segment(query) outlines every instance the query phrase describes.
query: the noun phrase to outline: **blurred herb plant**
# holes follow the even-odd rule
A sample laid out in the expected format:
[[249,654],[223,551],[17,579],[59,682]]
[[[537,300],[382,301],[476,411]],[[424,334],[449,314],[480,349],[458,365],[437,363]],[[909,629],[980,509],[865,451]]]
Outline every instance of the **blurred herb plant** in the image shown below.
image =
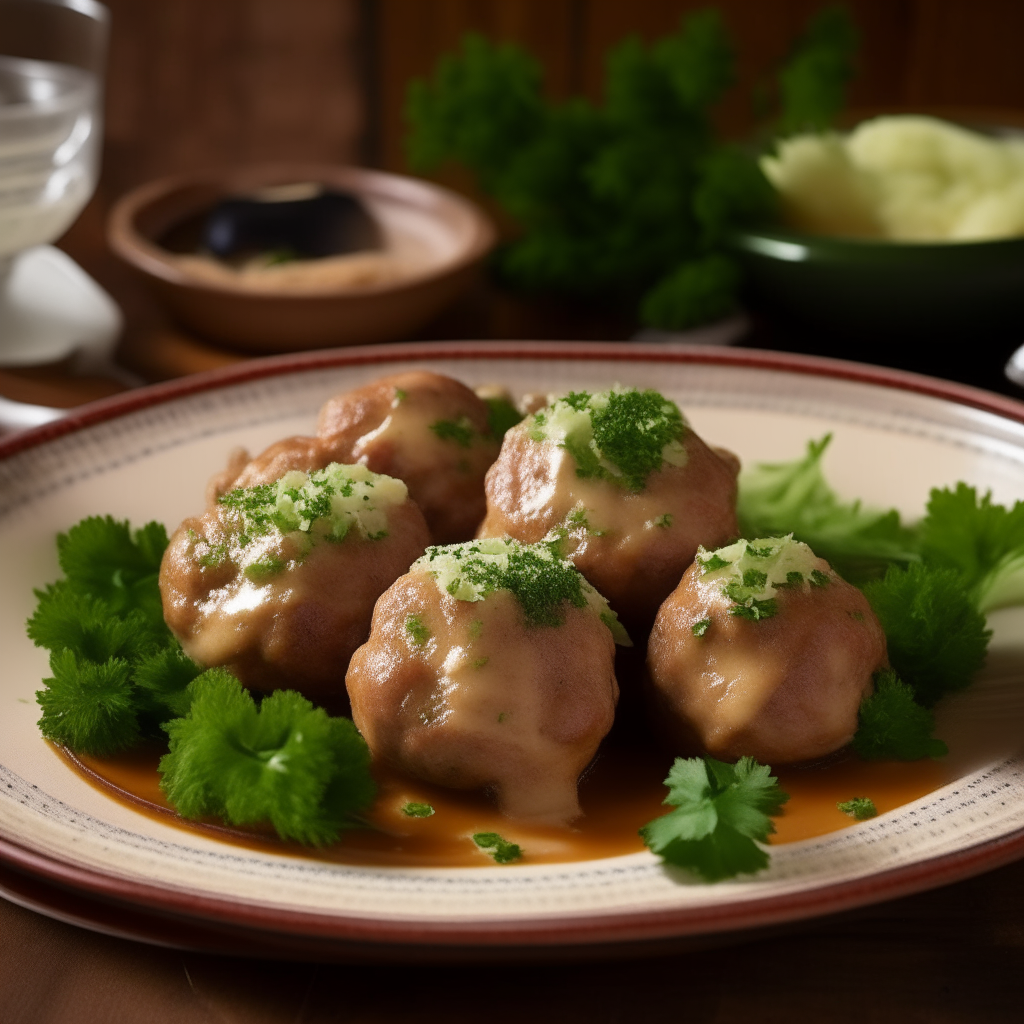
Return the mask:
[[[724,246],[730,229],[769,217],[774,207],[774,192],[757,165],[755,154],[717,140],[709,111],[734,81],[734,52],[718,12],[709,9],[684,19],[676,32],[646,47],[636,36],[625,39],[609,53],[603,107],[579,98],[556,104],[543,98],[540,62],[520,48],[467,34],[459,51],[442,57],[431,80],[412,82],[407,100],[409,158],[414,169],[425,172],[448,160],[463,164],[517,224],[520,234],[497,254],[498,275],[512,287],[635,305],[643,322],[664,329],[682,329],[722,317],[735,309],[741,273]],[[814,17],[779,72],[777,127],[787,131],[826,124],[842,105],[856,38],[847,12],[830,7]]]

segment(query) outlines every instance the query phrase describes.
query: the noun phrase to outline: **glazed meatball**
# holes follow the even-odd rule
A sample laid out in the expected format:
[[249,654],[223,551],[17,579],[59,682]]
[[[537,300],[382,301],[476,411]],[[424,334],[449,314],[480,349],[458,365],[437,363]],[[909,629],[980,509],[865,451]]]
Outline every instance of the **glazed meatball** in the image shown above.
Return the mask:
[[162,562],[159,579],[165,619],[187,654],[202,666],[227,666],[245,685],[263,691],[289,687],[333,708],[345,706],[344,678],[350,656],[368,636],[374,602],[430,543],[426,524],[402,482],[372,473],[364,467],[333,464],[311,474],[291,470],[274,483],[230,492],[199,516],[185,520],[171,539]]
[[374,471],[405,480],[412,498],[422,509],[435,543],[448,543],[470,539],[485,514],[484,475],[497,456],[501,442],[491,429],[488,403],[463,384],[451,378],[427,371],[413,371],[390,376],[329,400],[319,412],[318,439],[340,461],[363,463]]
[[657,719],[681,750],[696,749],[728,761],[747,755],[772,765],[810,760],[833,752],[849,742],[857,729],[859,703],[872,692],[872,673],[888,665],[884,632],[862,593],[838,576],[804,544],[787,537],[741,541],[711,553],[702,549],[676,589],[660,609],[649,641],[648,662]]
[[614,673],[614,636],[628,642],[604,601],[570,564],[555,556],[547,546],[527,547],[504,539],[431,549],[377,601],[369,641],[354,654],[346,677],[353,717],[374,756],[415,777],[450,788],[492,790],[503,813],[512,818],[562,824],[580,815],[576,782],[612,725],[619,690]]
[[630,630],[648,629],[661,603],[672,592],[700,545],[718,546],[738,535],[735,511],[738,461],[728,453],[712,450],[686,425],[677,407],[655,391],[615,389],[598,394],[574,393],[537,412],[507,432],[499,458],[486,477],[487,514],[477,534],[482,537],[510,536],[530,544],[545,538],[560,539],[565,554],[610,603]]

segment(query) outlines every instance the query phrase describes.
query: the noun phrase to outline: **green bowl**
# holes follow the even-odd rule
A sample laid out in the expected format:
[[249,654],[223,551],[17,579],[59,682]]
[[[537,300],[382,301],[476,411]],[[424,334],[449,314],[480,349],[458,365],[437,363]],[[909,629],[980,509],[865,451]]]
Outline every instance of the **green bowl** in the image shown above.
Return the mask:
[[771,228],[738,232],[730,240],[731,249],[744,267],[748,304],[786,322],[835,335],[897,343],[973,337],[996,343],[1024,335],[1024,238],[962,243],[902,243],[820,237]]

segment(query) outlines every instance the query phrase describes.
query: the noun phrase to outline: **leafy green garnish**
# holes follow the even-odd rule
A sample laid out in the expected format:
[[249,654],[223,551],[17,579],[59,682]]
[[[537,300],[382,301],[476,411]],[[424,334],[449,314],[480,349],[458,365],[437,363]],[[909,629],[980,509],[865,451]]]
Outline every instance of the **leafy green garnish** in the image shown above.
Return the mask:
[[859,726],[851,745],[859,756],[867,760],[890,759],[907,761],[941,757],[949,752],[945,742],[933,738],[934,716],[932,712],[915,701],[914,690],[889,669],[876,673],[874,693],[862,701],[859,711]]
[[793,534],[794,538],[807,544],[834,569],[851,582],[860,582],[880,576],[891,563],[906,565],[919,559],[914,531],[903,526],[895,509],[884,512],[864,509],[859,502],[842,503],[826,480],[821,469],[821,460],[833,437],[827,433],[821,440],[809,442],[806,457],[792,462],[761,464],[740,474],[737,512],[742,535],[749,537]]
[[974,603],[982,613],[1001,607],[1024,603],[1024,502],[1018,501],[1009,509],[991,502],[991,493],[979,497],[974,488],[960,481],[954,489],[932,489],[925,519],[921,523],[921,554],[928,563],[956,570],[960,573]]
[[877,816],[878,812],[874,803],[870,798],[862,797],[855,797],[847,801],[837,802],[837,809],[841,812],[848,815],[858,821],[867,820]]
[[665,782],[670,791],[664,802],[676,809],[648,823],[639,831],[646,845],[669,864],[689,869],[710,882],[761,870],[768,865],[768,855],[755,841],[765,842],[775,829],[770,817],[777,814],[789,797],[779,787],[768,766],[759,765],[753,758],[743,757],[734,766],[705,756],[704,758],[677,758]]
[[903,570],[892,566],[883,579],[865,584],[864,591],[886,634],[890,664],[900,678],[910,686],[917,702],[930,708],[945,694],[961,690],[970,683],[973,673],[983,664],[991,631],[986,629],[984,616],[975,608],[961,576],[955,571],[916,563]]
[[294,691],[276,691],[263,699],[258,709],[251,695],[224,669],[209,669],[189,685],[191,704],[188,716],[171,720],[164,727],[170,738],[170,752],[160,760],[161,786],[172,804],[184,818],[219,817],[234,825],[270,822],[281,837],[313,845],[329,844],[369,806],[375,796],[369,750],[351,720],[331,717]]
[[27,625],[28,636],[38,645],[51,650],[51,673],[36,696],[43,713],[38,726],[45,737],[82,753],[106,755],[131,747],[143,733],[151,733],[160,722],[187,709],[186,686],[202,670],[184,656],[163,621],[157,575],[167,536],[164,527],[154,522],[133,533],[128,524],[107,517],[89,517],[57,537],[58,555],[67,577],[36,592],[37,606]]
[[402,813],[408,817],[421,818],[425,818],[434,815],[435,811],[433,807],[429,803],[409,802],[402,807]]
[[708,618],[704,618],[694,623],[691,628],[692,635],[696,637],[703,637],[706,633],[711,624],[711,620]]
[[522,858],[522,851],[519,845],[506,841],[497,833],[488,833],[483,832],[475,834],[471,837],[478,847],[489,853],[498,864],[506,864]]

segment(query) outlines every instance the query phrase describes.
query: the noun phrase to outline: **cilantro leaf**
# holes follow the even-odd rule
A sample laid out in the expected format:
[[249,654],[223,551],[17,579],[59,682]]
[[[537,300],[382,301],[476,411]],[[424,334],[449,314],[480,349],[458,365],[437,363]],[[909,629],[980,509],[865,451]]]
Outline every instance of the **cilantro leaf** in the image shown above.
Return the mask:
[[471,837],[478,847],[489,853],[497,864],[506,864],[522,858],[522,851],[520,846],[505,840],[499,833],[486,833],[482,832],[475,834]]
[[944,695],[965,688],[970,682],[973,674],[984,662],[991,631],[986,629],[984,617],[975,607],[959,572],[916,563],[903,570],[893,566],[882,580],[870,581],[863,589],[886,634],[890,665],[903,681],[910,686],[917,701],[928,708]]
[[768,855],[754,841],[765,842],[775,829],[770,817],[777,814],[789,797],[779,787],[768,766],[759,765],[753,758],[743,757],[734,766],[706,757],[686,759],[677,758],[665,782],[670,791],[664,802],[675,807],[673,811],[649,823],[639,831],[646,845],[670,864],[692,870],[707,881],[717,881],[743,873],[752,873],[767,867]]
[[990,492],[980,497],[974,488],[960,481],[954,489],[934,489],[931,493],[926,516],[921,525],[921,553],[928,563],[953,569],[961,573],[975,603],[982,613],[1004,606],[1024,603],[1024,502],[1018,501],[1009,509],[992,503]]
[[210,669],[188,685],[191,705],[188,715],[164,724],[170,739],[170,752],[160,760],[161,786],[171,802],[187,819],[215,815],[233,824],[271,823],[281,837],[319,846],[333,841],[372,801],[376,789],[369,771],[370,752],[350,719],[332,718],[294,691],[274,691],[257,707],[252,697],[226,669]]
[[807,544],[847,580],[857,583],[882,575],[890,563],[905,565],[919,560],[914,531],[903,526],[896,510],[875,511],[862,508],[860,501],[843,504],[825,479],[820,462],[833,437],[829,433],[819,440],[809,442],[806,455],[801,459],[783,463],[762,463],[740,474],[737,508],[741,535],[751,537],[793,534],[794,538]]
[[876,674],[874,693],[862,701],[859,711],[859,726],[851,744],[858,755],[866,760],[890,759],[907,761],[944,756],[949,751],[945,743],[932,737],[934,729],[934,717],[931,711],[914,701],[914,690],[889,669]]

